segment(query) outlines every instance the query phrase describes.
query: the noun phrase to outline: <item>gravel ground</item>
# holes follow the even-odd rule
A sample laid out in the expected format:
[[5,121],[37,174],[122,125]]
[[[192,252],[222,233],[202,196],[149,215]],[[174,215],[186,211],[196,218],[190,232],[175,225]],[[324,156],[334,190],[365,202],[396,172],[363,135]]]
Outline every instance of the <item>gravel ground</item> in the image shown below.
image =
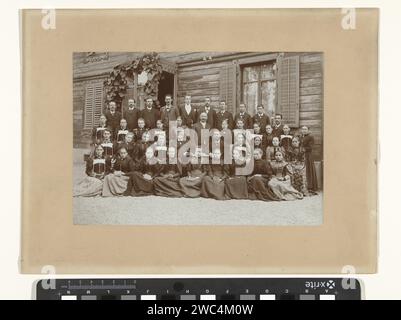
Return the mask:
[[[315,196],[307,197],[302,200],[291,201],[271,202],[244,200],[234,200],[220,201],[212,199],[198,198],[194,199],[180,198],[167,198],[154,196],[142,197],[120,197],[104,198],[100,197],[90,198],[73,198],[74,224],[95,224],[128,225],[247,225],[318,225],[322,223],[323,215],[322,193]],[[84,166],[77,163],[74,167],[74,183],[83,178]]]

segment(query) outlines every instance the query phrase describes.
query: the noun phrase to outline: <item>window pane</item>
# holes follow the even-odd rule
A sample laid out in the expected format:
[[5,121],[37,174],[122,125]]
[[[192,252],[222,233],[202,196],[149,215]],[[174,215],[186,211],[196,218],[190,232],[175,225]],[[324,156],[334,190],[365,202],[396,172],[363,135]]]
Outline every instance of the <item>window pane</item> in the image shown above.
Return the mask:
[[274,114],[276,101],[276,80],[271,80],[269,81],[265,81],[261,83],[261,89],[262,103],[265,109],[265,111],[270,117]]
[[252,115],[254,114],[256,109],[258,97],[258,83],[251,83],[247,84],[244,84],[243,93],[243,95],[244,101],[247,106],[247,111]]
[[268,64],[263,64],[261,67],[261,79],[263,80],[267,80],[274,79],[275,77],[276,65],[272,63]]
[[243,70],[243,80],[244,82],[248,82],[257,81],[258,79],[258,70],[259,66],[255,66],[251,67],[245,67]]

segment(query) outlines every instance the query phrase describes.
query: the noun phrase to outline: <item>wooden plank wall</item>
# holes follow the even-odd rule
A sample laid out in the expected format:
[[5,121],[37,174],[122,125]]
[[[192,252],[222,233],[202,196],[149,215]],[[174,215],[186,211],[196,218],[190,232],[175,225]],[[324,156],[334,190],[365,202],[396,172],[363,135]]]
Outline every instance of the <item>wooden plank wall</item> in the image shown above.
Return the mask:
[[[200,65],[189,67],[178,68],[178,89],[177,93],[178,105],[183,105],[184,103],[185,95],[189,94],[192,98],[192,103],[195,107],[199,107],[203,105],[206,97],[210,96],[213,107],[217,107],[219,102],[220,92],[219,93],[220,85],[220,68],[228,64],[231,61],[224,61],[226,62],[213,63],[205,65]],[[232,106],[228,106],[228,110],[232,110]]]
[[314,156],[315,160],[323,160],[323,93],[324,89],[323,78],[323,53],[314,53],[312,54],[301,54],[300,57],[300,126],[308,126],[315,139],[316,146],[314,152]]

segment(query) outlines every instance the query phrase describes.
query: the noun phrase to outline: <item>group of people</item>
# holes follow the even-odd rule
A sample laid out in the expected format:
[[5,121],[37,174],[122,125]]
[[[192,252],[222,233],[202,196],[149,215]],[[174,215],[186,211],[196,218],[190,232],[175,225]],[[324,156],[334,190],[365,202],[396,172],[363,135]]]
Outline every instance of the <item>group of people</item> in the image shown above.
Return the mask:
[[238,113],[234,116],[226,109],[225,101],[220,101],[218,111],[212,108],[210,98],[206,98],[203,106],[195,109],[191,104],[191,96],[186,96],[184,105],[180,107],[173,106],[172,96],[168,94],[165,98],[165,105],[159,110],[154,107],[152,98],[146,99],[145,108],[139,111],[133,98],[128,101],[128,106],[122,113],[116,110],[116,102],[110,102],[108,108],[100,118],[100,123],[92,131],[93,148],[90,156],[86,162],[86,177],[74,189],[74,196],[138,196],[153,195],[169,197],[202,197],[220,200],[237,199],[245,199],[271,201],[294,200],[317,193],[317,180],[312,155],[314,140],[307,127],[302,127],[298,134],[293,134],[289,126],[282,124],[282,117],[277,113],[272,121],[264,111],[263,106],[258,106],[256,115],[252,116],[247,113],[245,104],[240,104]]

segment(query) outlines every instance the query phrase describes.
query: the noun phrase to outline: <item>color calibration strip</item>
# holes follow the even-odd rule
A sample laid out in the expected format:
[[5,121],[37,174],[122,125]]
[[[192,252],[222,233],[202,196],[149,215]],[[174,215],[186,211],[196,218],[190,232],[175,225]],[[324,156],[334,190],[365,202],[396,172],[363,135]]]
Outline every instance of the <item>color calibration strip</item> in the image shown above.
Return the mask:
[[148,301],[161,300],[202,301],[231,300],[254,301],[295,300],[360,300],[362,296],[361,284],[357,279],[327,278],[184,278],[176,279],[172,278],[152,279],[142,278],[138,279],[54,279],[54,286],[49,286],[48,280],[41,280],[36,283],[35,300],[103,300]]
[[[155,295],[123,295],[119,296],[111,295],[102,296],[90,295],[83,295],[79,296],[75,295],[63,295],[60,300],[149,300],[202,300],[206,301],[219,300],[238,300],[236,296],[232,295],[228,296],[223,295],[219,297],[215,295],[176,295],[163,295],[159,296]],[[294,295],[289,295],[289,294],[278,296],[278,297],[274,294],[263,294],[259,295],[246,294],[242,295],[239,295],[239,300],[244,300],[249,301],[256,300],[336,300],[335,295],[327,294],[316,295],[312,294],[302,294],[298,296],[298,298]]]

